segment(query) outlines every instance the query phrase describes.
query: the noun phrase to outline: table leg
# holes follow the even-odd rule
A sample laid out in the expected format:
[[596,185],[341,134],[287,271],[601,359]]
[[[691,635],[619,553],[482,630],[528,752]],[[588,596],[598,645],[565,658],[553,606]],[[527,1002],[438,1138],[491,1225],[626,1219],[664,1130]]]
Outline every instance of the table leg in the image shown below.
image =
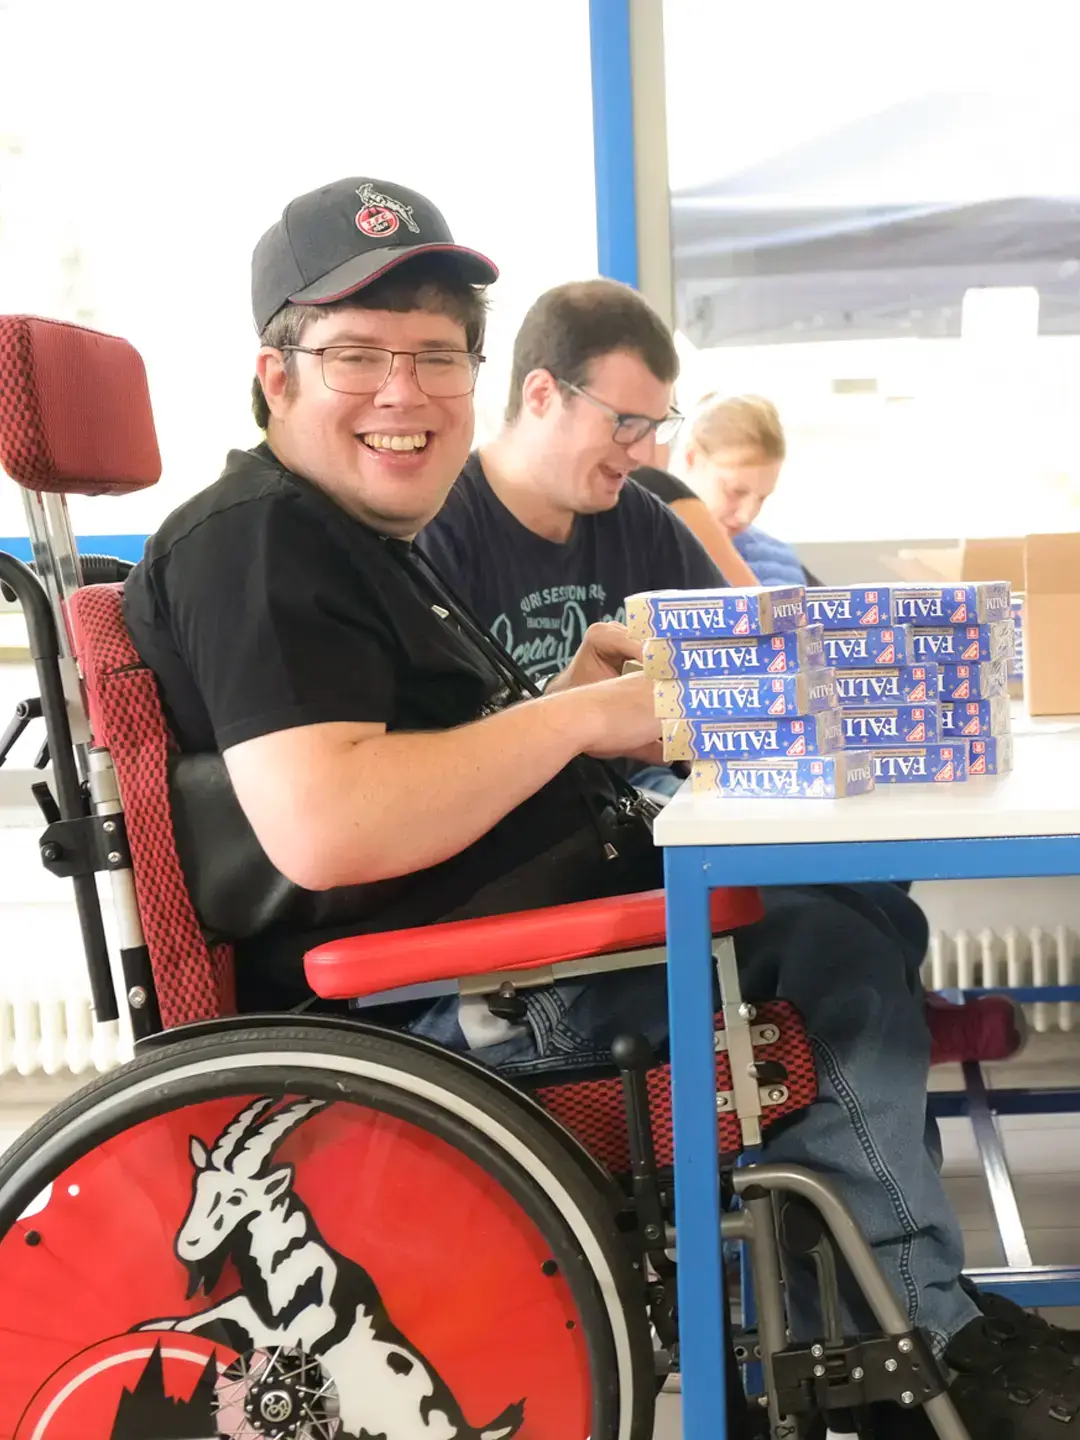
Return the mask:
[[682,1431],[684,1440],[723,1440],[726,1435],[723,1318],[725,1294],[721,1246],[713,1020],[713,990],[708,881],[709,865],[705,852],[695,847],[669,847],[665,852],[669,1014],[672,1069],[680,1348],[682,1380]]

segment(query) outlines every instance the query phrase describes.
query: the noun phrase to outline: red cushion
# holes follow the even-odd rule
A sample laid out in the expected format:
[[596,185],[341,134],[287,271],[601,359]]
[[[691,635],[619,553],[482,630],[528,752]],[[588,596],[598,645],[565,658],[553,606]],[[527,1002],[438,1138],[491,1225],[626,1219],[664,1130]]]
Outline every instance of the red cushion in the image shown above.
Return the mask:
[[0,466],[21,485],[31,490],[91,494],[114,494],[146,488],[160,479],[161,465],[145,371],[140,354],[127,341],[79,326],[30,316],[0,316]]
[[[304,965],[309,985],[320,997],[338,999],[357,998],[412,984],[494,972],[526,970],[547,964],[663,944],[666,937],[664,891],[659,890],[423,927],[352,937],[323,944],[307,954]],[[726,933],[759,920],[763,912],[757,889],[715,889],[711,894],[712,933]]]

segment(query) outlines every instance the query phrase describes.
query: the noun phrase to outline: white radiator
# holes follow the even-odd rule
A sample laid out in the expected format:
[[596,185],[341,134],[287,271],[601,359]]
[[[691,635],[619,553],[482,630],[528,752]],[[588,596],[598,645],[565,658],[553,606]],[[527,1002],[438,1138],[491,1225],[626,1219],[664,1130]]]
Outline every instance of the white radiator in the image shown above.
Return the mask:
[[[932,930],[929,954],[923,972],[925,987],[933,990],[1072,985],[1080,981],[1080,937],[1068,926],[1043,927],[944,931]],[[1024,1007],[1030,1025],[1036,1032],[1072,1031],[1080,1020],[1080,1005],[1070,1002],[1038,1002]]]
[[116,1033],[116,1027],[94,1026],[89,996],[82,993],[84,987],[72,985],[71,994],[35,998],[29,994],[0,996],[0,1077],[13,1072],[23,1076],[38,1074],[54,1075],[69,1073],[77,1076],[108,1072],[131,1058],[131,1043],[129,1037]]
[[[73,972],[64,984],[46,971],[39,977],[49,993],[35,993],[26,976],[0,987],[0,1074],[81,1074],[106,1073],[132,1057],[130,1036],[94,1025],[84,978]],[[1045,930],[1041,928],[969,931],[933,931],[923,979],[928,989],[941,990],[991,987],[1076,984],[1080,978],[1080,936],[1064,925]],[[1040,1033],[1080,1029],[1080,1005],[1069,1002],[1038,1002],[1025,1007],[1031,1026]]]

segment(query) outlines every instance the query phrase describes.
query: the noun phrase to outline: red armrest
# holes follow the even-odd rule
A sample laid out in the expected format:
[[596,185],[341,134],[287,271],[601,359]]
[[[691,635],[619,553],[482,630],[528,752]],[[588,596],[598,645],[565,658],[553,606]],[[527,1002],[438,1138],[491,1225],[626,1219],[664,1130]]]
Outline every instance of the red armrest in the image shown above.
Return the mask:
[[[666,936],[663,890],[646,892],[421,927],[346,938],[321,945],[305,955],[306,980],[318,996],[331,999],[357,998],[417,983],[455,979],[469,975],[530,969],[547,964],[663,944]],[[711,891],[711,919],[713,934],[727,933],[757,921],[763,914],[759,891],[751,888],[730,888]]]

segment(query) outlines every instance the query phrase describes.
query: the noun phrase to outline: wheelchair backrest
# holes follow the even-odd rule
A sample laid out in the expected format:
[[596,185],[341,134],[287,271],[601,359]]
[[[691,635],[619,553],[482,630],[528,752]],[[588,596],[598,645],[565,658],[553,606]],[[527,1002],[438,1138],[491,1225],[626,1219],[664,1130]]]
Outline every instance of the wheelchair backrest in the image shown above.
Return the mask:
[[207,945],[192,906],[177,853],[169,800],[167,762],[174,745],[163,713],[154,677],[141,661],[130,640],[122,615],[122,585],[90,585],[77,590],[67,602],[70,629],[85,688],[94,746],[106,749],[112,757],[125,818],[141,922],[149,952],[162,1024],[166,1028],[229,1014],[235,1011],[232,954],[228,945]]
[[[51,604],[59,637],[70,745],[74,738],[84,780],[91,779],[108,752],[122,804],[142,932],[147,947],[161,1022],[166,1028],[233,1012],[232,951],[205,942],[187,891],[176,850],[168,797],[167,760],[172,744],[154,679],[133,648],[123,620],[120,585],[84,585],[66,508],[66,493],[117,495],[146,488],[159,480],[161,466],[145,370],[139,353],[126,341],[78,326],[29,316],[0,316],[0,464],[23,489],[36,574]],[[49,735],[55,765],[58,736]],[[85,763],[91,751],[98,765]]]

